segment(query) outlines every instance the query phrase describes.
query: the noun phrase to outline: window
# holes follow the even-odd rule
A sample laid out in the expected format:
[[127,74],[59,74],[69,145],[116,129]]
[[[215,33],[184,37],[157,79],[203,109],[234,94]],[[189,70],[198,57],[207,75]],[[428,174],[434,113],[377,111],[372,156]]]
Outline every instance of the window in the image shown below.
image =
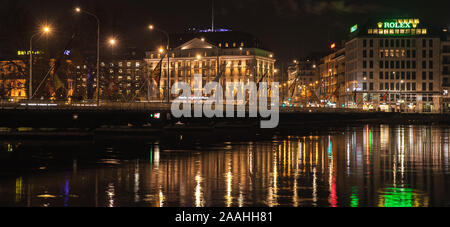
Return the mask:
[[430,61],[429,64],[429,68],[431,69],[435,68],[434,67],[433,61]]
[[426,40],[424,38],[422,45],[424,47],[426,47]]
[[366,91],[367,91],[367,83],[363,83],[363,90]]
[[363,58],[366,58],[367,56],[367,51],[365,50],[363,50]]
[[412,80],[416,80],[416,72],[412,72]]
[[427,77],[426,72],[423,72],[422,75],[422,80],[427,80]]
[[415,91],[416,91],[416,83],[412,83],[412,90]]
[[370,61],[370,68],[373,69],[374,67],[374,62],[372,61]]
[[433,83],[430,83],[429,86],[429,91],[433,91],[434,90]]
[[373,41],[371,38],[370,43],[370,47],[373,47],[374,42]]
[[380,83],[380,88],[378,89],[383,90],[383,83]]
[[363,61],[363,67],[364,69],[367,68],[367,61]]
[[363,41],[363,47],[366,47],[367,45],[367,40],[365,38]]
[[370,72],[369,75],[369,77],[372,81],[374,78],[374,72]]
[[426,83],[422,83],[422,91],[426,91]]
[[434,80],[434,76],[433,72],[429,72],[429,80]]
[[370,83],[369,86],[369,90],[372,91],[374,90],[374,83]]
[[426,61],[423,61],[422,64],[422,68],[424,69],[428,68],[427,67]]
[[429,41],[429,46],[432,47],[433,47],[433,40],[431,38]]
[[373,58],[374,57],[374,53],[373,50],[370,50],[370,56],[368,57]]
[[380,72],[379,75],[379,77],[381,80],[385,78],[384,77],[383,72]]

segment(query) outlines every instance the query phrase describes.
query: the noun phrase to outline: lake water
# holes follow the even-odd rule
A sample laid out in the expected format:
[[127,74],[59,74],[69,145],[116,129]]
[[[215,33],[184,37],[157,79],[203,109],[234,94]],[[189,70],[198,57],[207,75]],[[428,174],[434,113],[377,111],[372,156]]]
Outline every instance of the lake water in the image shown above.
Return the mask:
[[431,207],[450,206],[449,137],[450,127],[438,126],[414,126],[365,125],[340,128],[316,130],[312,133],[286,136],[275,136],[270,140],[208,142],[199,140],[195,143],[179,140],[168,142],[114,138],[91,141],[1,141],[0,156],[0,206],[62,207],[66,206],[109,207],[258,207]]

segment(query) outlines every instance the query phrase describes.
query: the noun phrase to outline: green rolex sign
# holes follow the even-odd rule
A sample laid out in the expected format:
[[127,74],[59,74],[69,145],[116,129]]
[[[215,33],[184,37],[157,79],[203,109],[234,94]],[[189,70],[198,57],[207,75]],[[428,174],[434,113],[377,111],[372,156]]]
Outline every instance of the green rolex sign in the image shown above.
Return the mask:
[[403,23],[397,22],[385,22],[383,27],[386,29],[390,29],[394,28],[399,29],[411,29],[412,27],[412,23],[405,23],[401,22]]

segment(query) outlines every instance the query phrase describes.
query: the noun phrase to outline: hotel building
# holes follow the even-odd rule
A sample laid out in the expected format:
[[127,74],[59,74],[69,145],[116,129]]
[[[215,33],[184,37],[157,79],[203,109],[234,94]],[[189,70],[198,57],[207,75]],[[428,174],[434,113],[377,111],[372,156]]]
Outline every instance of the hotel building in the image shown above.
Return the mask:
[[[194,79],[195,75],[202,75],[203,86],[210,82],[214,81],[219,74],[222,74],[218,81],[223,87],[226,93],[226,82],[242,82],[246,84],[250,82],[274,82],[274,67],[275,59],[273,53],[263,49],[258,40],[252,36],[245,33],[228,31],[213,32],[208,31],[176,35],[172,35],[171,46],[169,52],[169,62],[164,50],[160,50],[147,52],[145,61],[149,69],[150,74],[154,71],[162,58],[161,77],[157,92],[152,92],[152,99],[157,100],[167,100],[167,90],[170,77],[170,89],[176,82],[185,82],[193,87]],[[171,74],[168,77],[168,66]],[[176,98],[172,96],[171,99]]]

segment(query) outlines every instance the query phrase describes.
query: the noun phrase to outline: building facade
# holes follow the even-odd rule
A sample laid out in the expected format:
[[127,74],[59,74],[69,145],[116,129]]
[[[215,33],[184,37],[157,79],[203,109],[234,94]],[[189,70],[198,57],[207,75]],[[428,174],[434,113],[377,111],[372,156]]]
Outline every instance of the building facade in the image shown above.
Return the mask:
[[[239,35],[231,36],[227,32],[223,32],[223,38],[221,32],[214,32],[209,40],[208,34],[196,34],[192,39],[170,49],[168,60],[165,50],[161,49],[160,50],[147,52],[145,61],[148,67],[150,76],[159,73],[154,71],[161,61],[161,76],[158,84],[152,77],[153,85],[160,85],[155,89],[149,89],[153,91],[151,95],[153,100],[167,100],[168,91],[178,82],[184,82],[188,84],[193,88],[195,75],[201,75],[203,86],[217,79],[227,93],[226,83],[231,82],[241,82],[245,84],[252,82],[274,82],[275,62],[274,56],[272,52],[261,49],[245,39],[239,40]],[[177,98],[171,95],[171,99]],[[221,75],[219,79],[217,75]]]
[[319,81],[319,71],[318,64],[312,60],[307,59],[305,60],[294,60],[291,65],[288,66],[288,82],[285,86],[288,91],[287,97],[289,98],[287,105],[292,105],[296,107],[306,107],[315,104],[319,103],[319,97],[316,91],[320,84]]
[[321,59],[319,67],[320,85],[320,97],[321,105],[325,106],[340,107],[345,104],[345,86],[346,82],[345,71],[345,49],[342,48],[335,51],[329,55]]
[[[113,59],[105,60],[100,63],[100,94],[101,100],[116,102],[141,101],[147,100],[147,88],[146,84],[147,74],[147,68],[143,59],[132,58],[124,59]],[[95,76],[95,67],[91,67],[91,69],[85,65],[76,65],[74,84],[74,98],[78,100],[84,100],[95,99],[97,95],[96,89],[97,85],[97,79]]]
[[24,71],[27,69],[24,62],[20,60],[11,60],[7,61],[0,61],[0,96],[2,100],[6,100],[12,102],[19,102],[17,101],[28,99],[28,90],[26,86],[28,79],[27,80],[28,74]]
[[359,108],[401,112],[440,112],[441,82],[441,40],[439,36],[432,34],[426,27],[422,26],[419,19],[395,19],[377,22],[360,28],[356,25],[352,29],[353,38],[345,44],[345,106],[351,108]]
[[441,49],[441,69],[442,83],[442,87],[443,91],[442,92],[443,96],[441,100],[442,110],[442,112],[446,113],[450,113],[450,93],[449,95],[450,87],[450,34],[448,34],[448,30],[444,29],[444,33],[442,38]]

